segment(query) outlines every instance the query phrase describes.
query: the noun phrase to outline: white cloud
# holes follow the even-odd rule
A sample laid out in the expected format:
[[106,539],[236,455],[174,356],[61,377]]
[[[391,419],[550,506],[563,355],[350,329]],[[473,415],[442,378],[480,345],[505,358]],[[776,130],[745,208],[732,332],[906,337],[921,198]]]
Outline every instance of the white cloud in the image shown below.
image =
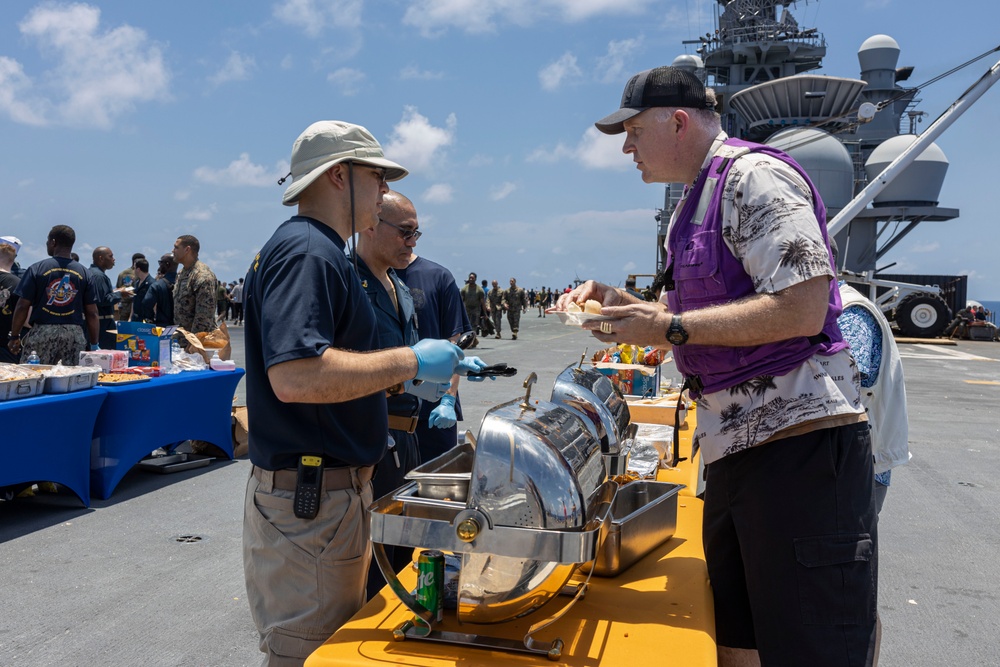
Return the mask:
[[454,194],[452,185],[440,183],[433,185],[425,191],[422,197],[423,201],[430,203],[450,203],[453,199]]
[[232,81],[242,81],[249,80],[252,72],[256,67],[255,59],[251,56],[245,56],[237,52],[233,51],[227,60],[218,71],[209,77],[209,81],[215,86]]
[[351,68],[345,67],[330,73],[327,77],[328,82],[338,86],[342,95],[350,97],[355,95],[360,91],[360,86],[365,79],[365,74],[359,70]]
[[561,56],[558,60],[544,67],[538,74],[541,85],[544,90],[553,91],[559,88],[564,82],[571,83],[576,80],[582,79],[582,72],[577,63],[577,58],[572,53],[568,52]]
[[174,193],[174,199],[177,201],[187,201],[190,197],[192,193],[188,190],[179,190]]
[[604,14],[640,14],[656,0],[632,0],[625,4],[619,0],[417,0],[410,4],[403,18],[403,23],[418,28],[424,37],[436,37],[451,27],[471,34],[492,33],[501,24],[509,24],[526,27],[543,20],[577,22]]
[[30,187],[35,183],[35,178],[27,178],[21,180],[17,182],[17,188],[22,189]]
[[10,58],[0,57],[0,110],[11,118],[15,122],[28,125],[41,126],[46,125],[46,101],[41,99],[32,99],[29,94],[33,85],[30,78],[26,76],[20,63]]
[[490,156],[478,153],[469,158],[468,165],[471,167],[476,167],[487,166],[493,163],[494,159]]
[[492,188],[490,194],[490,199],[493,201],[498,201],[507,197],[515,191],[517,187],[513,182],[505,182],[499,186]]
[[941,246],[940,242],[932,241],[933,242],[917,243],[910,246],[910,251],[918,253],[930,253],[939,250]]
[[420,80],[424,81],[435,80],[440,80],[444,78],[444,73],[426,70],[422,70],[416,65],[411,64],[405,67],[400,71],[399,78],[402,80]]
[[360,27],[363,4],[362,0],[285,0],[274,6],[273,14],[278,20],[301,30],[311,37],[318,37],[328,29],[356,29]]
[[133,110],[138,102],[167,98],[170,75],[159,47],[149,39],[145,31],[128,25],[103,29],[100,24],[101,9],[83,4],[43,3],[32,10],[18,26],[23,37],[37,43],[43,56],[55,60],[53,67],[39,75],[37,88],[18,61],[0,57],[0,109],[17,122],[34,125],[67,125],[109,128],[118,117]]
[[222,170],[204,166],[195,169],[194,176],[198,181],[208,184],[229,187],[241,187],[245,186],[260,187],[271,187],[283,176],[288,173],[288,166],[286,162],[280,160],[275,169],[269,170],[265,167],[251,162],[248,153],[243,153]]
[[627,62],[642,46],[641,38],[609,42],[606,54],[597,60],[596,77],[601,83],[614,83],[625,80],[627,74],[625,66]]
[[211,220],[218,209],[217,205],[213,203],[204,208],[198,208],[192,209],[183,214],[184,220],[205,221]]
[[554,148],[544,147],[537,148],[525,159],[529,162],[552,163],[571,160],[591,169],[606,169],[622,171],[635,167],[631,158],[622,153],[623,135],[606,135],[592,127],[587,129],[575,148],[558,143]]
[[434,127],[428,119],[420,114],[415,107],[405,106],[402,120],[395,125],[390,135],[390,140],[385,146],[385,153],[388,158],[401,164],[411,171],[430,170],[446,147],[454,142],[458,120],[454,114],[450,114],[445,121],[445,127]]

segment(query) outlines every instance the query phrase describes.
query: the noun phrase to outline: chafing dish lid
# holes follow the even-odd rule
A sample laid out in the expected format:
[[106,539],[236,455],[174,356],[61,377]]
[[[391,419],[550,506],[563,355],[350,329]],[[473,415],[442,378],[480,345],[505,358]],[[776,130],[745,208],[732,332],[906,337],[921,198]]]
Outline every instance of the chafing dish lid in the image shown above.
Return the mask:
[[608,377],[594,367],[579,367],[573,364],[560,373],[555,380],[551,397],[552,402],[564,404],[572,411],[583,417],[589,429],[601,443],[602,450],[606,452],[615,452],[625,436],[625,432],[631,419],[627,403]]

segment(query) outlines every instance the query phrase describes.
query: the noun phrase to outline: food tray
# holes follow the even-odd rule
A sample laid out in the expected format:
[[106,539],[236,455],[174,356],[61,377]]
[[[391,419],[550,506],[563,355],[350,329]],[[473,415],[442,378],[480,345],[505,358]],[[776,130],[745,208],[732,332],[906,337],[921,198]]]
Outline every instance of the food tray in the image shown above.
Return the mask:
[[179,472],[185,470],[207,466],[213,461],[215,457],[190,453],[177,453],[145,459],[136,464],[138,468],[146,471],[164,474]]
[[563,324],[570,326],[582,326],[583,323],[590,321],[608,321],[616,319],[608,316],[583,312],[553,311],[548,311],[557,315]]
[[54,376],[45,372],[56,367],[51,365],[34,365],[27,368],[41,373],[44,377],[43,393],[50,394],[61,394],[93,388],[96,384],[100,370],[95,368],[89,369],[82,369],[78,372],[66,375]]
[[98,377],[97,384],[104,386],[117,386],[128,385],[138,383],[147,382],[151,380],[151,377],[139,374],[127,374],[134,377],[129,379],[119,380],[111,380],[101,379],[100,375],[105,375],[102,372]]
[[45,383],[45,377],[38,372],[37,377],[32,377],[15,380],[9,380],[0,382],[0,401],[12,400],[31,397],[41,394]]
[[594,574],[613,578],[630,567],[672,536],[676,530],[677,507],[677,495],[685,485],[641,480],[626,484],[619,489],[611,510],[613,516],[608,534],[601,546],[593,566]]
[[416,497],[429,498],[439,500],[448,500],[463,503],[467,501],[474,456],[474,450],[471,444],[465,443],[453,448],[447,452],[409,471],[405,476],[406,480],[416,482]]

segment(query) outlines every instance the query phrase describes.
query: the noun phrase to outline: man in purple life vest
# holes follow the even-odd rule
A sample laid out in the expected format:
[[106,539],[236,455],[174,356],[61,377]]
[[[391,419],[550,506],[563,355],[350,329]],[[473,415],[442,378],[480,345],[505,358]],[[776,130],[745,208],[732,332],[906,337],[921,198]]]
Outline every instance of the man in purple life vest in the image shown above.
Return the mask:
[[715,603],[719,665],[871,665],[874,653],[877,580],[877,544],[871,444],[855,362],[835,322],[842,310],[826,230],[825,207],[806,173],[788,155],[769,147],[729,138],[722,130],[714,93],[694,75],[674,67],[660,67],[634,75],[626,85],[619,110],[595,124],[604,134],[625,134],[623,153],[631,155],[645,183],[686,183],[668,230],[666,284],[660,303],[647,303],[619,289],[589,281],[559,299],[558,307],[594,298],[602,303],[602,314],[616,319],[585,324],[600,341],[671,347],[676,363],[698,405],[694,446],[700,448],[707,467],[703,538]]

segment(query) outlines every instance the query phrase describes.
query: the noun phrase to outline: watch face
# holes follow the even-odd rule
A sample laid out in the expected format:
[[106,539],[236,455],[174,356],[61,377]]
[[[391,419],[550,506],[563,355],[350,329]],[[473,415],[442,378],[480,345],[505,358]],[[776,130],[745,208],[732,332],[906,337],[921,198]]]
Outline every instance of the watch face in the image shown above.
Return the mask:
[[673,345],[682,345],[687,341],[688,335],[681,324],[679,316],[675,316],[670,325],[667,331],[666,338]]

